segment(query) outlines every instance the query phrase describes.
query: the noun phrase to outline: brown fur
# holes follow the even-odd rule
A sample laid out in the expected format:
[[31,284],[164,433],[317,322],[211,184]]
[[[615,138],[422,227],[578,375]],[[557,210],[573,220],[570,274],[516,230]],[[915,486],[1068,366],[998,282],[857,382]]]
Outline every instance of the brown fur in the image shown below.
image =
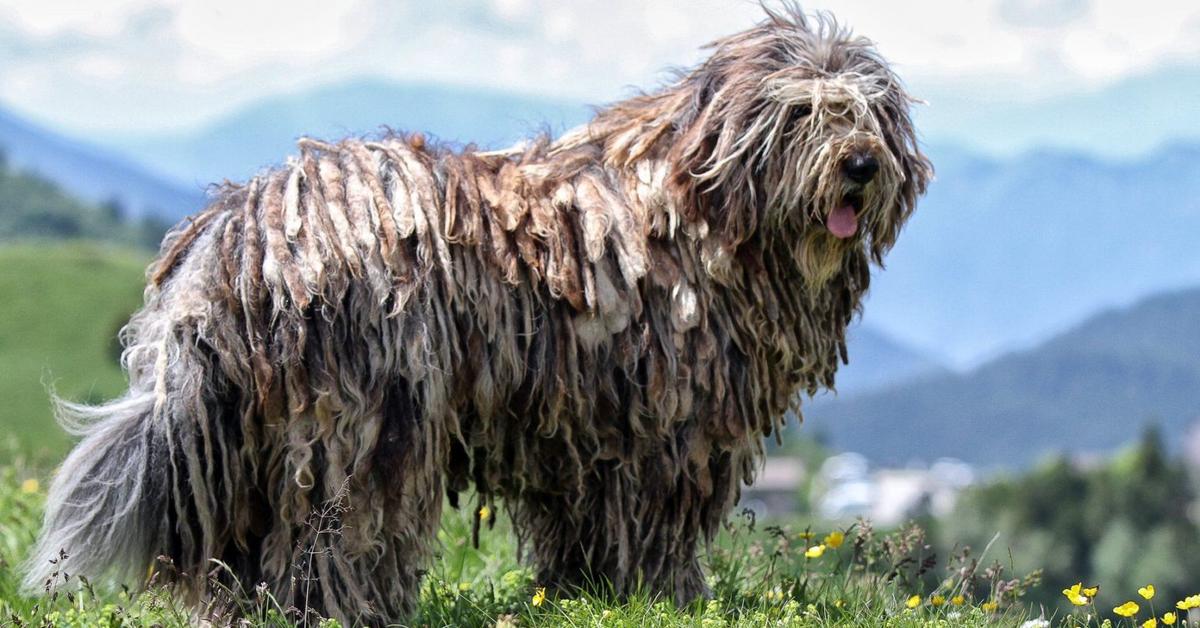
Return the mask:
[[[150,274],[145,306],[125,331],[130,390],[124,399],[99,408],[70,407],[86,437],[56,479],[31,581],[40,581],[39,561],[65,547],[71,573],[142,573],[155,555],[166,554],[183,573],[182,591],[207,597],[210,560],[223,560],[243,583],[263,582],[282,600],[309,605],[343,619],[373,622],[402,618],[412,607],[446,496],[473,489],[484,503],[504,504],[544,585],[569,586],[603,578],[619,593],[641,584],[684,601],[706,592],[696,546],[713,536],[763,458],[763,436],[776,434],[798,394],[833,386],[847,327],[869,283],[869,268],[891,247],[931,174],[909,121],[910,98],[870,44],[823,20],[811,25],[795,10],[712,45],[712,57],[668,87],[603,108],[586,127],[503,152],[451,151],[412,134],[328,144],[302,139],[298,157],[244,185],[226,185],[209,208],[170,233]],[[861,196],[858,235],[841,241],[824,228],[825,217],[852,192]],[[341,535],[314,535],[307,516],[344,487],[349,510],[340,515]],[[846,183],[840,164],[855,150],[877,156],[881,171],[861,190]],[[315,581],[297,584],[295,566],[313,570]]]

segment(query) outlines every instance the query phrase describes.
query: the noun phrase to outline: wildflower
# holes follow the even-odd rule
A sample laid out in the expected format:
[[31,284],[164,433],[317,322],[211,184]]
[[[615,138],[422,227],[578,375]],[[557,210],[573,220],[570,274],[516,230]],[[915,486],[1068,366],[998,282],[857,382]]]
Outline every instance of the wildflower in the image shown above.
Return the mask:
[[1176,606],[1180,610],[1191,610],[1189,609],[1200,607],[1200,593],[1195,595],[1189,596],[1182,601],[1178,602]]
[[1151,617],[1147,620],[1141,624],[1142,628],[1157,628],[1158,622],[1156,618]]
[[1163,624],[1168,625],[1173,625],[1176,623],[1177,617],[1174,612],[1169,612],[1163,615],[1162,620]]
[[546,598],[546,590],[543,586],[542,588],[537,588],[533,597],[532,598],[532,604],[534,607],[538,607],[542,605]]
[[1063,590],[1063,594],[1074,606],[1083,606],[1089,604],[1100,588],[1098,587],[1083,588],[1082,583],[1077,583],[1071,587]]
[[944,596],[940,595],[933,595],[930,599],[930,604],[935,607],[939,607],[943,605],[946,601]]
[[965,598],[962,594],[952,597],[950,601],[952,605],[957,606],[962,606],[965,602]]
[[1149,600],[1153,598],[1155,594],[1155,588],[1153,584],[1149,584],[1144,587],[1142,587],[1137,590],[1140,596],[1147,600]]
[[1127,601],[1127,602],[1113,609],[1113,612],[1123,617],[1131,617],[1135,615],[1139,612],[1140,608],[1138,604],[1132,601]]
[[765,597],[767,601],[782,601],[784,596],[782,591],[777,588],[770,590],[766,591]]
[[822,543],[832,549],[836,549],[842,545],[845,537],[844,533],[838,530],[835,530],[825,537]]
[[460,582],[458,585],[459,591],[464,593],[470,591],[472,587],[472,582]]
[[492,514],[490,508],[486,505],[484,505],[479,508],[478,515],[480,520],[485,522],[490,520]]
[[995,599],[987,601],[979,607],[986,612],[995,612],[998,608],[998,603]]
[[906,602],[906,608],[913,609],[920,605],[922,597],[918,595],[912,595]]
[[840,599],[836,599],[834,603],[834,607],[838,609],[842,609],[843,608],[845,604],[844,600]]
[[826,547],[825,543],[808,548],[805,552],[805,557],[809,559],[819,558],[825,551]]
[[39,492],[40,486],[39,481],[35,478],[30,478],[23,481],[21,485],[21,492],[28,494],[33,494]]

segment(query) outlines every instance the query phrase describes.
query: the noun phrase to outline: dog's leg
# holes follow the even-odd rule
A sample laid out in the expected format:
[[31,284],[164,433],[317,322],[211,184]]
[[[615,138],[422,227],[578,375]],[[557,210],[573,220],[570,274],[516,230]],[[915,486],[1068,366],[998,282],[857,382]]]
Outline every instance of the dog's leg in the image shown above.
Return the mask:
[[705,469],[685,469],[689,462],[675,460],[665,452],[658,456],[647,457],[637,464],[600,461],[586,479],[584,490],[561,494],[538,493],[523,495],[517,525],[525,532],[539,582],[549,587],[570,590],[580,588],[624,596],[641,591],[657,596],[666,596],[681,605],[710,594],[697,556],[698,544],[713,537],[736,498],[728,482],[733,478],[728,455],[706,463]]

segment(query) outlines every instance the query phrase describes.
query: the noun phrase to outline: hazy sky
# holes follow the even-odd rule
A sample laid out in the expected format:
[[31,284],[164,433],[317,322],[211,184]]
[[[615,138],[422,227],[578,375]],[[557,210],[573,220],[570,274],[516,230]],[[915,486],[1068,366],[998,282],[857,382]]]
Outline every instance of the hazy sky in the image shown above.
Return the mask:
[[[695,62],[699,46],[719,35],[745,28],[762,16],[756,3],[736,0],[286,0],[0,0],[0,103],[69,130],[157,130],[192,126],[265,95],[363,75],[482,86],[600,103],[627,94],[629,85],[653,86],[667,67]],[[1200,59],[1200,1],[1108,0],[828,0],[806,4],[806,8],[829,10],[860,33],[875,39],[914,89],[988,91],[1004,98],[1035,99],[1066,90],[1094,88],[1121,78]]]

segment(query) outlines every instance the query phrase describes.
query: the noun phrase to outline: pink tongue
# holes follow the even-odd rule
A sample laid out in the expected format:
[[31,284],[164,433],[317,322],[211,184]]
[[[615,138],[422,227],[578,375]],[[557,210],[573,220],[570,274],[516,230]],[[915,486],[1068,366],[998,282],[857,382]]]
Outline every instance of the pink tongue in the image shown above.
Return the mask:
[[831,212],[826,221],[826,225],[829,231],[835,236],[842,239],[851,237],[857,232],[857,218],[855,208],[850,204],[845,204]]

